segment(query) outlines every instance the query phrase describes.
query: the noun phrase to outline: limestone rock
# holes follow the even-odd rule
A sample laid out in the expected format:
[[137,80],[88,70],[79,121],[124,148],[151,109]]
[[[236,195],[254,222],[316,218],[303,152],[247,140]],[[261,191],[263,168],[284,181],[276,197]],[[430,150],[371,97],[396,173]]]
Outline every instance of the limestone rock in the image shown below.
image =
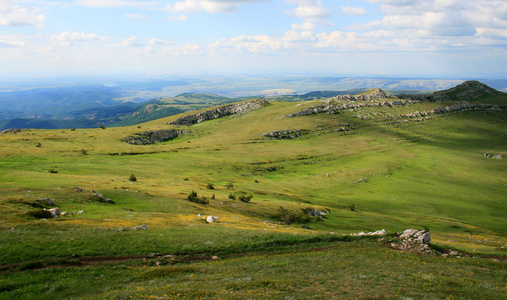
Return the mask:
[[46,209],[47,211],[51,213],[51,217],[54,218],[58,218],[60,216],[61,212],[59,208],[54,208],[50,209]]
[[93,200],[97,200],[101,202],[111,204],[115,204],[115,203],[112,199],[106,198],[100,193],[94,193],[90,195]]
[[399,237],[401,242],[397,244],[392,242],[391,246],[394,248],[406,251],[419,253],[422,254],[432,254],[433,252],[428,245],[431,241],[430,233],[425,231],[426,230],[406,229]]
[[210,223],[217,222],[219,218],[220,217],[214,216],[208,216],[206,219],[207,222]]
[[40,198],[42,199],[37,199],[36,202],[40,204],[52,206],[55,206],[56,205],[55,201],[49,198]]
[[142,225],[133,227],[130,229],[137,230],[145,230],[149,229],[146,227],[148,226],[144,224]]
[[145,145],[159,143],[171,140],[187,132],[183,130],[167,129],[165,130],[158,130],[154,131],[152,130],[134,134],[133,136],[128,136],[122,138],[125,143],[137,145]]
[[168,123],[168,124],[179,125],[190,125],[203,122],[209,120],[211,120],[226,116],[233,115],[243,114],[250,111],[262,108],[268,101],[262,100],[255,100],[253,101],[244,102],[233,104],[231,104],[213,108],[199,113],[189,115],[179,118],[174,121]]

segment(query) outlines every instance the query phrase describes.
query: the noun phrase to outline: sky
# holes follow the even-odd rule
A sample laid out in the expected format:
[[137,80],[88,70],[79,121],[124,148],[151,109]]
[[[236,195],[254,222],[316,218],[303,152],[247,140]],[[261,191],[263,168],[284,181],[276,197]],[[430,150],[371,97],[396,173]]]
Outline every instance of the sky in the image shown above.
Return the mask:
[[507,0],[151,0],[0,0],[0,77],[66,75],[133,74],[206,75],[220,74],[319,75],[380,77],[453,78],[488,78],[507,79]]

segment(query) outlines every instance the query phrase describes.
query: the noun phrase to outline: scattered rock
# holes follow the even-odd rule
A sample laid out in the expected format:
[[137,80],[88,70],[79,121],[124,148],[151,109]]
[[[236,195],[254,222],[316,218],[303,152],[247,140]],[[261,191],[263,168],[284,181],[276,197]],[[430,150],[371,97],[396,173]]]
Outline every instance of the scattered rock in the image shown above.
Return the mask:
[[92,200],[97,200],[101,202],[111,204],[115,204],[115,203],[112,199],[106,198],[100,193],[92,193],[91,196]]
[[75,192],[83,192],[86,190],[76,187],[73,188]]
[[49,198],[40,198],[42,199],[37,199],[36,202],[40,204],[52,206],[55,206],[56,205],[55,201]]
[[131,228],[131,229],[136,230],[145,230],[149,229],[147,227],[147,225],[143,224],[143,225],[132,227]]
[[123,207],[124,210],[133,211],[133,209],[125,207]]
[[483,153],[483,156],[496,159],[503,159],[503,156],[501,155],[493,155],[489,153]]
[[305,210],[305,213],[310,216],[319,218],[321,219],[329,214],[329,210],[328,212],[324,212],[316,209],[310,208]]
[[2,131],[0,131],[0,134],[14,133],[15,134],[22,131],[20,130],[22,129],[6,129]]
[[220,217],[214,216],[208,216],[206,219],[207,222],[210,223],[217,222],[219,218]]
[[355,236],[370,236],[385,235],[389,233],[384,229],[379,230],[374,232],[363,233],[365,232],[355,233],[350,234],[350,235]]

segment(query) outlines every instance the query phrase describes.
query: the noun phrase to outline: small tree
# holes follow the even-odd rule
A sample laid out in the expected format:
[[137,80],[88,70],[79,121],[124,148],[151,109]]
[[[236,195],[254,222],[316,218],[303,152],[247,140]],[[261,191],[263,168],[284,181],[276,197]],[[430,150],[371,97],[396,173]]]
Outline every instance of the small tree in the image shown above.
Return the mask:
[[252,195],[246,196],[242,195],[238,197],[239,200],[246,203],[250,202],[250,201],[253,197]]
[[133,181],[133,182],[137,181],[137,179],[135,175],[133,174],[131,174],[129,178],[129,181]]

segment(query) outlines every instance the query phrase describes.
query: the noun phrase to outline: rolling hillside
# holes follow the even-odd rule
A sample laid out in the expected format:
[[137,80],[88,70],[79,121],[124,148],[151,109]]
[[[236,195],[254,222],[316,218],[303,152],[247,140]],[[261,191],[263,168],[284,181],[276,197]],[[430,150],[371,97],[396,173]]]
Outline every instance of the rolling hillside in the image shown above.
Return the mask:
[[[507,127],[506,94],[497,93],[462,99],[463,95],[477,95],[477,86],[467,83],[444,93],[453,96],[445,101],[425,101],[389,95],[377,90],[354,96],[339,95],[328,99],[299,102],[251,100],[222,105],[154,120],[134,126],[68,130],[32,130],[10,131],[0,134],[0,232],[0,270],[6,274],[0,281],[0,297],[40,295],[62,298],[81,296],[90,299],[151,298],[242,298],[249,293],[255,300],[271,296],[275,298],[445,298],[453,294],[458,298],[499,299],[505,295],[507,232]],[[431,232],[432,255],[426,256],[394,250],[389,241],[406,228],[425,229]],[[381,239],[351,238],[350,233],[371,232],[382,229],[394,234]],[[44,198],[50,198],[65,215],[50,219],[43,208],[52,208]],[[43,287],[46,281],[62,277],[62,288]],[[450,249],[466,259],[442,258],[441,254],[453,255]],[[145,111],[156,111],[157,101],[144,107]],[[208,216],[218,216],[218,222],[206,222]],[[17,271],[32,270],[32,275]]]

